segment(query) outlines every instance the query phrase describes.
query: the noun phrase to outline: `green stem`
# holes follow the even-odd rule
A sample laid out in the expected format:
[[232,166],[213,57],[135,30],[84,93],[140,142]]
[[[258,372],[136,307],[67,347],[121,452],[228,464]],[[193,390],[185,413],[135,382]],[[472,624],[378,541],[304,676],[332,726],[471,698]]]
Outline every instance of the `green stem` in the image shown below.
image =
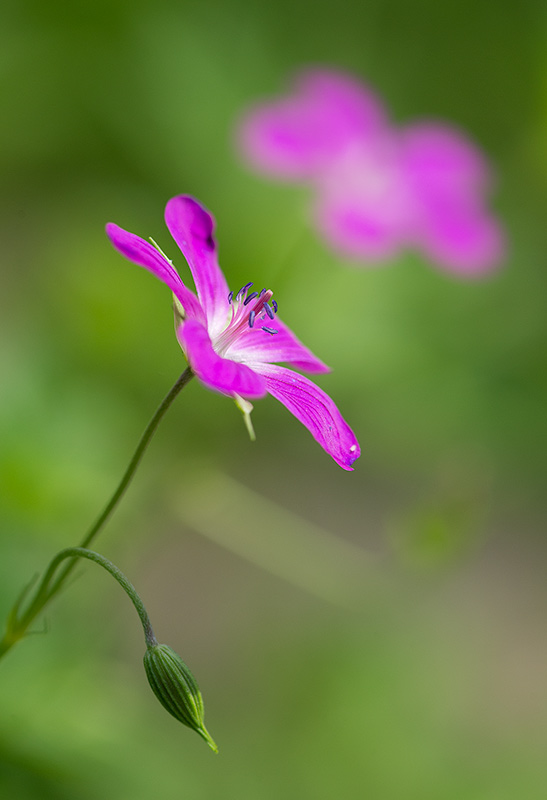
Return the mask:
[[131,600],[140,618],[143,627],[147,648],[158,644],[152,628],[148,614],[135,588],[119,568],[99,553],[90,550],[82,547],[71,547],[60,551],[51,562],[43,578],[36,596],[42,595],[49,597],[48,587],[60,563],[67,558],[75,559],[80,558],[85,558],[98,564],[111,574],[124,590]]
[[[152,438],[162,418],[176,397],[193,376],[192,370],[188,367],[179,378],[159,406],[141,437],[133,456],[117,488],[104,509],[81,542],[79,547],[86,548],[93,541],[104,525],[121,499],[132,479],[148,445]],[[50,592],[49,597],[57,593],[77,562],[73,561],[65,569],[57,579]]]
[[[189,367],[180,376],[157,409],[141,437],[136,449],[120,482],[106,506],[84,537],[80,544],[80,549],[87,548],[100,531],[120,501],[132,479],[148,445],[152,438],[161,420],[176,397],[194,375]],[[4,638],[0,642],[0,658],[24,635],[28,627],[42,609],[60,590],[73,570],[78,557],[88,557],[79,552],[64,568],[50,586],[55,571],[63,559],[70,557],[65,554],[61,560],[53,560],[33,599],[23,614],[19,616],[20,600],[11,613]]]

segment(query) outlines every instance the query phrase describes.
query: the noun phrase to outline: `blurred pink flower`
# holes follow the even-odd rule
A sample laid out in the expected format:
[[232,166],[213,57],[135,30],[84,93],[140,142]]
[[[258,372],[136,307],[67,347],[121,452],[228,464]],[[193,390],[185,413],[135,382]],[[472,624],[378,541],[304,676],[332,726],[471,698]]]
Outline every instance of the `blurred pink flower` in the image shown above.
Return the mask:
[[330,369],[308,349],[277,316],[277,304],[271,290],[251,291],[252,283],[248,283],[236,293],[230,291],[218,263],[214,217],[191,196],[181,195],[170,199],[165,210],[165,219],[168,229],[188,262],[198,295],[185,285],[171,262],[152,244],[112,223],[106,225],[107,234],[115,248],[128,259],[148,270],[169,287],[175,298],[176,336],[192,371],[205,386],[237,400],[262,397],[269,393],[280,401],[308,430],[329,455],[345,470],[350,470],[361,452],[356,437],[330,397],[307,378],[273,362],[285,362],[312,373],[326,373]]
[[297,76],[292,94],[250,109],[239,123],[238,138],[243,157],[255,170],[283,180],[310,183],[314,189],[312,212],[315,225],[330,245],[341,254],[360,261],[380,261],[393,257],[402,247],[415,247],[444,269],[467,276],[485,273],[498,265],[504,253],[504,239],[501,227],[483,204],[490,184],[488,167],[482,154],[463,134],[441,123],[421,122],[398,129],[391,125],[380,101],[371,91],[347,75],[325,70],[305,70]]

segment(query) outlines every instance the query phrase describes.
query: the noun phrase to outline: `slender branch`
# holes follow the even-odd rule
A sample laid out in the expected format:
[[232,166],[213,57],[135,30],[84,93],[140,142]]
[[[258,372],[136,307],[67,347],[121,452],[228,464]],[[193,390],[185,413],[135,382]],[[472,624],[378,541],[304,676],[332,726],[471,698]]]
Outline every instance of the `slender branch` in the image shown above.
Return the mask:
[[[179,393],[194,376],[189,366],[181,375],[158,407],[141,437],[135,451],[121,480],[108,503],[84,537],[79,548],[70,548],[62,551],[51,563],[33,598],[24,612],[19,615],[23,597],[21,597],[9,616],[6,633],[0,643],[0,658],[20,639],[24,636],[28,627],[43,608],[61,589],[74,568],[78,557],[91,558],[82,552],[75,553],[70,557],[69,550],[84,550],[99,533],[125,493],[161,420]],[[62,561],[67,558],[71,559],[54,580],[54,574]]]
[[110,573],[121,586],[132,601],[142,623],[147,647],[155,646],[157,643],[148,614],[135,588],[119,568],[99,553],[90,550],[82,547],[71,547],[60,551],[51,562],[43,578],[38,593],[39,595],[43,590],[48,597],[47,588],[61,562],[68,558],[85,558],[98,564]]
[[[141,437],[133,456],[116,490],[100,515],[80,543],[80,547],[85,548],[92,542],[112,513],[124,494],[133,477],[140,462],[162,418],[176,397],[193,376],[189,366],[180,376],[157,409]],[[74,567],[76,562],[72,561],[61,573],[49,593],[49,598],[57,593]]]

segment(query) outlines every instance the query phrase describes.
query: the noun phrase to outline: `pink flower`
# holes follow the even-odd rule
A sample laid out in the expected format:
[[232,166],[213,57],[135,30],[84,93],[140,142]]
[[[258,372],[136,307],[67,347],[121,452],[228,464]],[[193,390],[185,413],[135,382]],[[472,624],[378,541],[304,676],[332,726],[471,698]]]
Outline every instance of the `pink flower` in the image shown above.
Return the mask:
[[380,102],[371,91],[348,76],[327,70],[309,70],[298,74],[292,95],[252,108],[243,118],[238,131],[240,148],[245,159],[255,170],[280,179],[310,183],[314,190],[312,213],[315,225],[329,244],[342,255],[361,261],[381,261],[392,257],[403,247],[417,247],[442,268],[464,275],[480,274],[494,268],[503,256],[504,247],[502,229],[484,206],[484,199],[489,187],[488,168],[482,155],[464,135],[445,125],[431,122],[414,124],[400,129],[392,127]]
[[198,296],[184,284],[170,261],[150,243],[112,223],[107,224],[107,233],[115,248],[131,261],[149,270],[172,290],[175,300],[176,336],[193,372],[205,386],[240,401],[262,397],[268,393],[280,400],[308,429],[319,443],[343,469],[352,470],[352,464],[360,456],[360,448],[354,434],[331,399],[320,388],[303,376],[273,362],[285,362],[312,373],[328,372],[329,368],[298,340],[277,316],[277,305],[270,290],[251,291],[252,283],[247,284],[234,294],[228,287],[218,264],[214,218],[192,197],[181,195],[171,199],[166,205],[165,220],[168,228],[189,264]]

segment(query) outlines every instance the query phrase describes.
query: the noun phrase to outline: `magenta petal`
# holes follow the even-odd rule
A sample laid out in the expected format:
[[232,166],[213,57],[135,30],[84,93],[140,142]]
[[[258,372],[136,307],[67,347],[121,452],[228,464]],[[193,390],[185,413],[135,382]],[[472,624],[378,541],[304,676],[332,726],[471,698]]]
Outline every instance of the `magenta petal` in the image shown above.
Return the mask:
[[170,232],[189,264],[196,287],[198,296],[207,316],[209,331],[213,337],[226,325],[229,307],[228,298],[229,290],[225,279],[217,261],[217,246],[214,236],[215,222],[213,216],[191,196],[179,195],[168,201],[165,211],[165,220]]
[[266,394],[266,384],[264,378],[249,367],[241,363],[219,356],[213,348],[210,337],[205,327],[195,320],[190,319],[177,328],[177,337],[192,370],[203,384],[211,389],[230,396],[236,394],[247,399],[260,398]]
[[483,208],[484,196],[488,184],[489,172],[485,159],[478,149],[461,133],[439,124],[422,124],[407,127],[401,137],[402,169],[404,173],[409,195],[412,199],[408,232],[409,238],[423,248],[429,258],[450,271],[468,275],[481,274],[494,268],[503,256],[504,239],[501,227]]
[[482,192],[486,189],[489,178],[489,170],[485,159],[480,151],[459,131],[438,123],[419,123],[407,127],[401,134],[401,148],[402,168],[414,192],[421,198],[430,198],[433,202],[437,196],[465,197],[477,192]]
[[330,169],[323,174],[317,183],[319,192],[315,202],[314,217],[316,226],[334,250],[347,257],[373,261],[384,260],[392,256],[404,242],[408,212],[408,196],[406,186],[401,174],[397,139],[391,134],[386,133],[367,145],[356,143],[339,157]]
[[313,436],[329,455],[345,470],[352,470],[354,461],[360,456],[360,447],[353,432],[341,415],[331,398],[310,380],[288,369],[275,365],[259,365],[258,369],[265,378],[268,392],[277,399],[306,426]]
[[112,223],[108,223],[106,227],[107,234],[115,248],[128,259],[134,263],[145,268],[166,284],[181,303],[187,315],[191,316],[204,321],[204,314],[202,308],[193,292],[186,287],[170,262],[160,254],[158,250],[150,243]]
[[349,195],[345,197],[331,198],[321,198],[316,205],[314,217],[317,228],[334,251],[347,258],[366,261],[384,261],[394,256],[402,241],[402,228],[391,215],[389,204],[375,206],[362,198]]
[[450,271],[467,276],[479,275],[489,271],[496,267],[504,256],[504,236],[501,228],[493,218],[475,207],[456,204],[439,204],[435,209],[431,209],[429,216],[425,221],[423,235],[417,240],[431,260]]
[[372,92],[345,74],[324,70],[306,70],[297,77],[294,94],[273,102],[260,105],[249,111],[242,121],[239,131],[240,148],[244,156],[257,170],[289,180],[298,180],[312,176],[327,166],[337,154],[354,139],[367,140],[385,125],[385,114],[379,101]]
[[[299,369],[313,373],[322,373],[329,372],[330,368],[301,343],[288,327],[277,317],[277,316],[272,320],[265,320],[248,329],[229,349],[227,354],[245,362],[264,363],[285,362]],[[278,331],[275,335],[261,329],[262,323]]]

